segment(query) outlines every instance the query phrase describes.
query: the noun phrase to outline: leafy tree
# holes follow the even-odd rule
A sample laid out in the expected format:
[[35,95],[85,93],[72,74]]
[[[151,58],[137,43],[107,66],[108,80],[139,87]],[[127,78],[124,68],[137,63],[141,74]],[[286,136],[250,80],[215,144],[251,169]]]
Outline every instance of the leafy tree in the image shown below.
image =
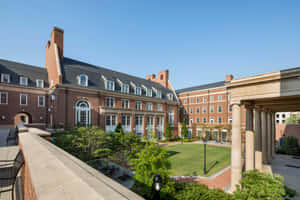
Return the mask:
[[170,141],[172,137],[172,128],[170,123],[167,123],[166,127],[165,134],[167,140]]
[[298,138],[294,136],[290,135],[283,138],[283,141],[281,146],[276,149],[276,152],[279,153],[291,155],[300,155],[300,147],[298,142]]
[[150,128],[149,133],[150,138],[147,139],[150,140],[148,139],[153,140],[155,139],[155,133],[152,128]]
[[134,166],[135,175],[135,179],[138,184],[143,185],[142,189],[141,194],[151,200],[153,194],[152,187],[153,182],[153,178],[156,174],[160,174],[164,180],[162,191],[166,190],[168,191],[173,190],[173,187],[171,186],[172,182],[168,182],[170,163],[168,159],[167,152],[163,148],[158,146],[153,143],[147,143],[144,149],[137,153],[137,157],[131,160]]
[[[186,122],[184,121],[183,121],[181,129],[181,133],[182,139],[186,138],[188,134],[188,130],[186,126]],[[183,144],[183,139],[182,142]]]

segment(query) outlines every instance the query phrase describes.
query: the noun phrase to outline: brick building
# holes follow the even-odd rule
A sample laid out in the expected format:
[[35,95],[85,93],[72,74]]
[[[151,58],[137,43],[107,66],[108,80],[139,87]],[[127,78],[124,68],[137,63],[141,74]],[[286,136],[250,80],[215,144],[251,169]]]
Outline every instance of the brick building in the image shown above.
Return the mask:
[[45,68],[36,67],[4,60],[0,60],[0,72],[1,76],[0,89],[0,125],[15,124],[22,122],[31,126],[37,126],[47,128],[73,126],[77,124],[88,125],[98,125],[102,127],[107,131],[113,131],[118,123],[122,124],[124,130],[142,136],[149,136],[149,131],[152,130],[158,138],[162,138],[167,123],[170,122],[173,128],[173,135],[177,135],[179,115],[178,109],[179,103],[176,94],[169,81],[169,72],[166,70],[159,72],[157,78],[153,74],[146,77],[145,79],[118,72],[65,57],[63,44],[64,36],[64,31],[55,27],[51,34],[51,38],[46,45],[46,57]]
[[[231,75],[226,75],[225,80],[213,83],[175,90],[180,102],[180,121],[186,121],[188,130],[189,137],[203,137],[207,135],[208,139],[223,141],[231,141],[231,135],[232,109],[230,103],[230,97],[231,99],[230,90],[226,87],[226,83],[231,81],[234,77]],[[242,120],[243,128],[245,125],[245,111],[243,108],[242,113]]]

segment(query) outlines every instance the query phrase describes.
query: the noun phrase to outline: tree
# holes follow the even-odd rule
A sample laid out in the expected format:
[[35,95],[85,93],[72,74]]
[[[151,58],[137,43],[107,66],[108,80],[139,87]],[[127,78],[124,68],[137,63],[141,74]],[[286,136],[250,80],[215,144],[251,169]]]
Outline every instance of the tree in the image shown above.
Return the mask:
[[167,123],[165,133],[165,135],[168,141],[171,139],[172,135],[172,128],[170,123]]
[[125,133],[123,131],[122,124],[120,123],[118,123],[116,129],[115,127],[115,132],[119,133],[123,133],[121,134]]
[[150,138],[147,138],[151,140],[155,139],[155,133],[152,128],[150,128],[149,133]]
[[[186,122],[184,121],[183,121],[181,129],[181,137],[182,139],[186,138],[188,134],[188,130],[186,126]],[[183,139],[182,142],[183,144]]]
[[289,118],[286,120],[286,124],[299,124],[300,122],[300,117],[296,117],[298,116],[295,114],[291,114]]

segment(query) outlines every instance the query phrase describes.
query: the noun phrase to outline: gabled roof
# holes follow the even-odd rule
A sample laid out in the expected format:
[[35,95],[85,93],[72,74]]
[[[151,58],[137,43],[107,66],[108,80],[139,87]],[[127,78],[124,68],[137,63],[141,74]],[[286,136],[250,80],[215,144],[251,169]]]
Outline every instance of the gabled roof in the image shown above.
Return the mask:
[[20,85],[19,84],[19,78],[20,76],[24,76],[28,78],[28,86],[32,87],[36,87],[36,80],[39,79],[44,80],[44,87],[48,87],[48,74],[46,69],[40,67],[29,65],[24,64],[11,61],[0,59],[0,75],[1,73],[5,74],[9,74],[10,76],[10,84]]
[[208,84],[195,86],[181,89],[176,90],[175,92],[178,94],[182,93],[195,91],[200,90],[210,89],[213,88],[225,86],[225,81],[220,81],[218,82],[210,83]]
[[[115,71],[105,68],[98,66],[93,65],[83,62],[68,58],[64,57],[61,63],[62,72],[63,78],[63,84],[74,85],[78,86],[78,75],[84,74],[88,76],[88,88],[98,89],[105,90],[105,83],[102,77],[104,77],[108,80],[115,81],[115,92],[121,92],[120,86],[117,80],[119,80],[123,83],[128,84],[130,88],[130,93],[128,94],[134,95],[134,89],[131,82],[136,86],[142,88],[142,96],[146,96],[146,92],[143,88],[143,85],[150,89],[153,87],[161,91],[162,93],[162,99],[167,99],[167,94],[172,93],[174,97],[172,100],[177,101],[175,94],[171,89],[165,87],[160,84],[141,78],[127,74]],[[153,99],[156,96],[155,91],[153,91]]]

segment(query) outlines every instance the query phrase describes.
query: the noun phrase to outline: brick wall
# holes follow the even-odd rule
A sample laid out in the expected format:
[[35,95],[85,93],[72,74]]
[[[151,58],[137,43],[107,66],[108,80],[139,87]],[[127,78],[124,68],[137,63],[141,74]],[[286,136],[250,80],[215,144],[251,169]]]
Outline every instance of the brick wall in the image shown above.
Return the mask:
[[297,137],[298,139],[299,144],[300,142],[300,124],[276,124],[276,139],[277,143],[278,141],[283,135],[287,136],[292,135]]

